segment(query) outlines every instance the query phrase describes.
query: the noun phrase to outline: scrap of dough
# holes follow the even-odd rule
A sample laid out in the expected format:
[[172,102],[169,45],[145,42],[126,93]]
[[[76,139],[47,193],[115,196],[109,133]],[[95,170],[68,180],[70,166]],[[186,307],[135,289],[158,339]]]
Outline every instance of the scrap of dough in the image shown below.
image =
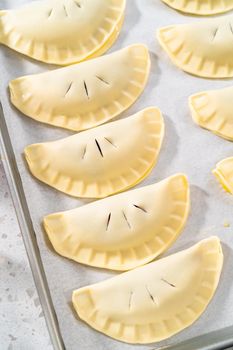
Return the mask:
[[217,163],[216,167],[213,171],[213,173],[219,181],[223,188],[228,192],[232,194],[233,194],[233,157],[229,157]]
[[40,74],[25,76],[12,81],[9,83],[11,101],[22,113],[38,121],[72,130],[78,131],[97,126],[115,117],[124,111],[134,103],[143,91],[149,76],[150,66],[150,59],[147,47],[141,44],[135,44],[108,55],[91,60],[78,64]]
[[158,183],[113,196],[72,210],[49,215],[44,218],[44,227],[55,250],[61,255],[81,263],[93,266],[115,270],[128,270],[144,264],[152,260],[165,251],[171,245],[181,232],[186,222],[188,216],[190,203],[189,196],[189,185],[186,176],[182,174],[177,174]]
[[190,248],[112,278],[74,291],[72,298],[74,308],[81,319],[97,330],[113,338],[130,343],[149,343],[161,341],[181,331],[195,322],[205,310],[212,298],[218,285],[223,263],[223,256],[220,241],[216,236],[201,241]]
[[164,134],[164,124],[162,115],[159,109],[154,107],[149,107],[128,118],[120,120],[56,141],[31,145],[25,148],[25,156],[32,174],[41,181],[65,193],[75,197],[102,198],[127,189],[142,181],[150,172],[154,166],[157,160],[161,146]]
[[160,28],[157,34],[160,44],[167,53],[175,65],[187,72],[198,76],[210,78],[226,78],[233,77],[233,15],[226,16],[187,24],[176,25]]
[[124,18],[125,4],[125,0],[43,0],[29,3],[16,9],[0,11],[0,42],[5,45],[15,50],[39,61],[61,65],[66,65],[82,61],[98,53],[101,54],[111,46],[117,37]]
[[228,140],[233,140],[233,103],[232,105],[233,97],[233,87],[223,88],[225,89],[206,91],[202,92],[192,95],[189,99],[189,104],[194,122],[195,122],[202,127],[207,129],[220,136]]
[[187,0],[161,0],[165,3],[171,7],[182,12],[190,14],[199,15],[213,15],[226,12],[232,10],[233,8],[233,1],[231,0],[221,1],[223,0],[209,0],[205,1],[201,0],[191,0],[193,1]]

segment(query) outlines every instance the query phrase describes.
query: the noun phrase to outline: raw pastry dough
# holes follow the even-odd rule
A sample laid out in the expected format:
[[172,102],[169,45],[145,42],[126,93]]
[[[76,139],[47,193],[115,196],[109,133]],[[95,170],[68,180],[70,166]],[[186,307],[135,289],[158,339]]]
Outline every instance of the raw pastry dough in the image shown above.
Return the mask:
[[228,140],[233,140],[233,103],[232,105],[233,97],[233,87],[230,87],[219,90],[207,91],[201,92],[190,97],[189,103],[194,121],[201,126]]
[[127,47],[114,53],[79,64],[40,74],[22,77],[12,81],[9,85],[12,103],[23,113],[39,121],[50,124],[77,131],[87,129],[98,125],[105,122],[118,115],[132,105],[143,91],[148,78],[150,67],[150,59],[148,49],[143,45],[139,44]]
[[190,325],[199,318],[206,308],[213,296],[218,284],[223,262],[223,256],[219,239],[215,236],[202,241],[188,249],[159,260],[99,283],[89,286],[74,291],[72,299],[74,307],[80,318],[97,330],[116,339],[130,343],[148,343],[161,341],[179,332]]
[[189,208],[189,185],[185,175],[177,174],[158,183],[138,189],[127,192],[68,211],[53,214],[44,218],[44,227],[54,248],[59,254],[84,264],[116,270],[128,270],[144,264],[152,260],[166,250],[177,237],[181,231],[187,219]]
[[173,62],[180,68],[189,73],[199,76],[211,78],[227,78],[233,76],[233,15],[226,16],[187,24],[177,25],[173,25],[159,29],[158,34],[158,39],[161,45],[168,54]]
[[161,0],[165,3],[171,7],[182,12],[187,13],[198,15],[212,15],[229,11],[233,9],[233,1],[231,0],[225,0],[227,1],[219,0],[209,0],[205,1],[201,0]]
[[14,10],[0,11],[0,42],[21,53],[38,60],[49,63],[64,65],[82,61],[97,53],[103,53],[103,48],[108,49],[117,37],[123,21],[125,5],[125,0],[46,0],[32,2]]
[[158,108],[152,107],[144,110],[128,118],[113,122],[66,138],[58,141],[36,144],[26,147],[25,154],[30,170],[35,177],[53,187],[72,196],[78,197],[101,198],[122,191],[135,185],[141,181],[149,174],[157,160],[164,134],[164,125],[161,113]]
[[216,167],[213,171],[213,173],[219,181],[220,183],[226,191],[232,194],[233,194],[233,157],[229,157],[217,163]]
[[[116,26],[113,33],[109,38],[104,44],[101,48],[96,51],[91,55],[86,58],[89,59],[95,58],[102,55],[110,49],[117,39],[119,35],[124,22],[124,15],[123,15],[120,21]],[[73,64],[75,63],[77,62],[73,62]],[[80,64],[82,62],[81,60]]]

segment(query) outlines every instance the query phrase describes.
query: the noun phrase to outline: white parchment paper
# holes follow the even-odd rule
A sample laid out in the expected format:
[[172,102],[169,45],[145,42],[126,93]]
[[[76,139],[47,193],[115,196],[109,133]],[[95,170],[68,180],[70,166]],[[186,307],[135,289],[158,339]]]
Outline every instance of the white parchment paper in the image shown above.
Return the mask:
[[[44,266],[61,331],[67,350],[115,350],[150,349],[154,346],[176,343],[189,338],[232,325],[233,319],[233,197],[222,190],[210,171],[220,159],[233,155],[233,144],[216,136],[211,133],[196,126],[192,121],[188,107],[187,100],[189,95],[204,89],[223,88],[233,84],[233,80],[210,80],[197,78],[183,72],[174,66],[156,41],[155,32],[158,27],[175,23],[193,22],[199,19],[180,14],[169,8],[158,0],[128,0],[125,22],[119,38],[110,51],[116,50],[133,43],[143,43],[148,45],[151,54],[152,66],[149,82],[141,98],[123,116],[128,116],[147,106],[154,105],[158,106],[164,114],[166,129],[165,138],[158,164],[147,179],[140,186],[153,183],[177,172],[183,172],[187,174],[191,184],[191,192],[192,210],[185,229],[174,245],[166,254],[169,254],[190,246],[201,239],[214,234],[222,239],[225,259],[222,277],[216,295],[201,318],[191,327],[165,342],[146,346],[128,345],[113,340],[95,331],[76,317],[71,305],[71,294],[74,289],[105,279],[116,274],[114,273],[80,265],[57,255],[49,243],[41,226],[43,216],[53,212],[74,208],[89,202],[73,199],[39,182],[30,175],[22,154],[24,147],[28,144],[58,139],[71,134],[70,132],[38,123],[23,115],[10,105],[7,87],[10,80],[23,75],[44,71],[55,67],[35,62],[5,47],[0,47],[0,96],[16,157]],[[15,7],[27,2],[26,0],[0,0],[1,9]],[[230,227],[224,227],[224,221],[229,222]]]

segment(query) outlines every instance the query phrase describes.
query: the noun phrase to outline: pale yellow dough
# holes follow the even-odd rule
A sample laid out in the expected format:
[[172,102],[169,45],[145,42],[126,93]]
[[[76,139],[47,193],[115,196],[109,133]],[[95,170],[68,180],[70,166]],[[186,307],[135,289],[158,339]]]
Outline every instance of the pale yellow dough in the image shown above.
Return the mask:
[[217,163],[216,167],[213,171],[213,173],[219,181],[223,188],[228,192],[232,194],[233,194],[233,157],[229,157]]
[[25,156],[32,174],[40,180],[53,187],[67,194],[77,197],[102,198],[124,190],[135,185],[144,179],[150,172],[154,166],[157,160],[164,134],[164,123],[160,110],[154,107],[150,107],[139,112],[131,117],[110,123],[57,141],[31,145],[25,148]]
[[21,112],[30,117],[41,122],[77,131],[87,129],[101,124],[120,114],[135,102],[144,89],[147,81],[150,69],[150,59],[148,50],[144,45],[136,44],[125,48],[111,54],[78,64],[56,70],[40,74],[27,76],[11,81],[9,86],[10,90],[11,101]]
[[117,36],[123,20],[125,7],[125,0],[44,0],[32,2],[16,9],[0,11],[0,42],[13,49],[30,57],[44,62],[62,65],[66,65],[82,61],[99,52],[99,54],[104,52],[103,48],[107,50],[113,43]]
[[116,26],[113,33],[112,34],[109,38],[100,49],[99,49],[92,54],[85,59],[87,60],[92,59],[102,55],[110,49],[118,37],[119,35],[124,22],[124,15],[123,15],[120,21]]
[[171,7],[182,12],[190,14],[199,15],[212,15],[229,11],[233,9],[233,1],[231,0],[177,0],[161,0],[165,3]]
[[189,186],[186,176],[182,174],[177,174],[158,183],[101,200],[69,211],[52,214],[44,218],[44,227],[55,250],[61,255],[87,265],[116,270],[128,270],[147,263],[165,251],[178,236],[186,222],[189,210]]
[[169,256],[102,282],[79,289],[73,292],[73,305],[80,318],[97,330],[113,338],[130,343],[149,343],[161,341],[181,331],[196,321],[205,310],[213,296],[218,285],[223,262],[223,256],[219,239],[215,236],[202,241],[188,249]]
[[191,96],[189,99],[189,103],[192,114],[193,120],[202,127],[207,129],[220,136],[226,139],[233,141],[233,103],[232,105],[233,97],[233,87],[230,87],[218,90],[214,90],[201,92]]
[[227,16],[186,24],[168,26],[158,30],[158,39],[163,49],[167,52],[173,63],[185,71],[198,76],[210,78],[226,78],[233,77],[233,15]]

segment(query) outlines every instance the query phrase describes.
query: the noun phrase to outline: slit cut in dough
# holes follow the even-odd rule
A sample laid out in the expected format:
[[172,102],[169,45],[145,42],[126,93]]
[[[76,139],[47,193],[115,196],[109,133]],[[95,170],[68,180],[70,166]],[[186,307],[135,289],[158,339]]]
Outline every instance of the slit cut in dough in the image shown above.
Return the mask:
[[95,329],[115,339],[130,343],[150,343],[164,340],[181,331],[195,322],[205,310],[212,298],[218,285],[223,263],[223,256],[220,242],[217,237],[210,237],[187,249],[133,270],[104,281],[74,291],[72,297],[73,305],[79,317]]
[[227,1],[219,0],[209,0],[205,1],[201,0],[191,0],[193,1],[187,0],[162,0],[164,3],[177,10],[188,14],[199,15],[213,15],[226,12],[232,10],[233,8],[233,0],[225,0]]
[[148,49],[143,45],[139,44],[135,44],[108,55],[91,60],[85,62],[45,73],[21,77],[15,80],[11,81],[9,85],[12,104],[26,115],[38,121],[76,131],[79,131],[97,126],[117,116],[131,106],[137,99],[143,91],[149,76],[150,66],[150,59]]
[[185,225],[189,211],[189,185],[186,176],[182,174],[177,174],[158,183],[113,196],[72,210],[49,215],[44,218],[44,227],[55,250],[61,255],[81,263],[93,266],[115,270],[128,270],[149,262],[165,251],[176,239]]
[[67,65],[85,60],[95,55],[104,53],[113,43],[116,39],[118,35],[123,22],[125,7],[125,0],[43,0],[29,3],[16,9],[0,11],[0,42],[5,45],[19,52],[37,60],[58,65]]
[[150,172],[154,166],[157,160],[161,146],[164,134],[164,124],[162,115],[159,109],[154,107],[149,107],[128,118],[120,120],[56,141],[31,145],[25,148],[25,156],[32,174],[41,181],[65,193],[75,197],[98,198],[102,198],[127,189],[142,181]]
[[187,24],[176,25],[160,28],[157,33],[158,39],[162,47],[166,51],[173,63],[183,70],[197,76],[209,78],[228,78],[233,77],[233,15],[225,16]]
[[213,171],[213,173],[216,177],[220,183],[222,185],[223,189],[232,194],[233,194],[233,157],[229,157],[217,163],[216,167]]
[[231,141],[233,141],[233,103],[232,105],[233,97],[233,87],[229,87],[222,89],[218,90],[214,90],[201,92],[191,96],[189,99],[189,103],[192,114],[193,119],[196,123],[202,127],[211,131],[219,136]]

